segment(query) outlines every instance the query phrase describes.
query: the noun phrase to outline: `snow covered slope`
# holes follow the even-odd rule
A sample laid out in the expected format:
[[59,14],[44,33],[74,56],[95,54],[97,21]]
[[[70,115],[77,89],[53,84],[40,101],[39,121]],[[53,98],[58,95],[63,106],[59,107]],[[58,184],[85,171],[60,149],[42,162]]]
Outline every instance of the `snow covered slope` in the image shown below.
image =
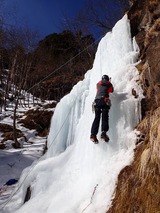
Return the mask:
[[[109,33],[100,41],[92,69],[87,72],[84,80],[78,83],[67,96],[64,97],[57,106],[51,122],[51,126],[48,141],[48,151],[42,159],[23,172],[17,190],[12,198],[5,207],[3,212],[30,213],[32,212],[37,213],[90,213],[94,212],[103,213],[109,208],[115,187],[118,175],[122,168],[132,162],[133,158],[133,150],[135,146],[136,136],[134,129],[141,117],[140,112],[140,101],[142,97],[142,91],[140,87],[137,83],[138,77],[138,72],[135,67],[138,55],[138,48],[135,42],[131,40],[130,31],[130,25],[126,15],[114,26],[113,31]],[[92,111],[92,103],[94,99],[96,91],[96,84],[101,78],[103,74],[110,75],[115,91],[111,96],[112,106],[110,112],[110,127],[109,131],[110,143],[105,143],[101,141],[97,146],[90,141],[90,131],[94,115]],[[27,186],[31,186],[32,195],[30,200],[23,204]],[[132,88],[137,92],[138,98],[135,98],[132,94]]]

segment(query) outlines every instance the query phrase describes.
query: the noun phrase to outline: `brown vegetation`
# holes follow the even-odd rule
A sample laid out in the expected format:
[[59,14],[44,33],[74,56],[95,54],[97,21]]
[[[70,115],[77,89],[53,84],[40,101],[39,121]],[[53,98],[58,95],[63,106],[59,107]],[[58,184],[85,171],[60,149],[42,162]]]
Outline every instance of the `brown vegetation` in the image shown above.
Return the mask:
[[[5,142],[8,140],[12,140],[13,142],[14,138],[13,131],[13,127],[11,125],[0,123],[0,132],[2,132],[1,138],[2,137],[3,137],[2,141],[0,143],[0,149],[4,149],[5,147]],[[17,138],[18,138],[24,137],[25,141],[26,139],[23,133],[18,129],[17,130]]]
[[151,115],[149,115],[139,124],[138,129],[143,132],[145,136],[143,142],[138,145],[135,151],[135,159],[132,165],[128,166],[121,171],[118,178],[118,183],[114,200],[110,209],[107,213],[156,213],[160,212],[160,185],[159,187],[160,179],[160,147],[159,143],[160,139],[160,107]]
[[34,129],[36,130],[38,135],[43,137],[47,136],[50,125],[50,121],[53,114],[53,112],[51,111],[46,111],[38,109],[34,110],[34,109],[27,111],[24,116],[26,116],[25,118],[20,120],[19,123],[22,123],[26,128],[30,129]]
[[[48,108],[53,108],[56,106],[56,102],[52,102],[36,109],[32,109],[26,112],[23,117],[21,116],[17,117],[18,123],[22,123],[23,126],[31,130],[31,129],[36,130],[38,135],[42,137],[44,137],[48,135],[48,132],[52,115],[53,115],[53,111],[49,111]],[[8,140],[14,141],[14,131],[13,126],[6,124],[0,123],[0,127],[1,137],[3,138],[0,143],[0,149],[4,149],[6,147],[5,142]],[[27,142],[27,138],[26,138],[21,130],[17,129],[16,130],[17,134],[17,138],[19,138],[23,137],[26,142]],[[14,143],[12,143],[12,146],[16,148]]]

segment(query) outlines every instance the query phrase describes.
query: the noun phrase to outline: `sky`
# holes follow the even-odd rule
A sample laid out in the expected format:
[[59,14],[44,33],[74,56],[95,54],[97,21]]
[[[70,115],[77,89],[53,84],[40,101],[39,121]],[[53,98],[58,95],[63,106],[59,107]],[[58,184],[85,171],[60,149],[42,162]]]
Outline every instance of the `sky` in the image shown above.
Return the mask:
[[[69,94],[62,98],[56,107],[52,119],[49,134],[47,140],[48,151],[43,157],[29,167],[24,170],[12,196],[4,207],[2,213],[9,213],[13,212],[20,213],[51,213],[55,212],[62,213],[93,213],[91,212],[105,213],[111,205],[111,201],[116,185],[118,176],[121,170],[126,166],[132,163],[134,156],[134,152],[137,135],[140,134],[135,128],[141,118],[140,102],[143,97],[143,91],[138,83],[139,73],[136,67],[139,53],[139,49],[134,39],[131,38],[129,21],[126,14],[120,21],[118,21],[112,31],[106,34],[99,43],[92,69],[87,72],[83,81],[78,82],[73,88]],[[98,133],[99,144],[95,144],[90,141],[90,133],[91,127],[94,117],[94,113],[92,110],[92,106],[96,93],[96,84],[104,74],[108,74],[114,87],[114,93],[110,95],[112,105],[109,114],[109,130],[107,133],[110,139],[108,144],[100,140],[101,128]],[[31,199],[24,204],[24,199],[28,186],[31,190]],[[136,98],[131,94],[134,88],[138,97]]]
[[[5,0],[5,3],[7,10],[11,10],[14,11],[14,18],[11,14],[8,20],[8,22],[14,25],[19,26],[23,25],[23,24],[30,27],[34,30],[37,30],[40,34],[41,38],[49,34],[56,32],[61,32],[61,22],[63,21],[64,15],[64,13],[68,17],[74,17],[77,12],[78,11],[83,7],[86,1],[87,0],[74,1],[76,0]],[[17,21],[13,21],[13,19],[15,20]]]

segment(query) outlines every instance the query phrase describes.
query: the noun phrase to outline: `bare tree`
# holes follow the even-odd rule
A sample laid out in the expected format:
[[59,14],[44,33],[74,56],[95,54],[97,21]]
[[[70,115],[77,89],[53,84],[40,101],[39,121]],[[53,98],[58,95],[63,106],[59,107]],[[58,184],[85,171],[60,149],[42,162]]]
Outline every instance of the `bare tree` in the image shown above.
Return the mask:
[[0,15],[1,13],[0,18],[0,90],[1,88],[0,95],[0,107],[2,112],[2,108],[4,101],[4,94],[3,90],[4,80],[4,68],[3,63],[4,65],[3,61],[4,57],[4,49],[3,45],[5,40],[5,36],[6,36],[4,28],[5,23],[4,8],[4,0],[1,0],[0,3]]
[[96,36],[100,36],[107,32],[111,30],[116,21],[120,19],[129,8],[129,0],[114,0],[110,1],[102,0],[88,0],[84,6],[81,11],[78,12],[76,16],[72,19],[68,18],[67,15],[64,15],[62,26],[64,26],[68,29],[71,29],[72,31],[77,30],[75,31],[81,30],[82,32],[86,32],[92,34]]

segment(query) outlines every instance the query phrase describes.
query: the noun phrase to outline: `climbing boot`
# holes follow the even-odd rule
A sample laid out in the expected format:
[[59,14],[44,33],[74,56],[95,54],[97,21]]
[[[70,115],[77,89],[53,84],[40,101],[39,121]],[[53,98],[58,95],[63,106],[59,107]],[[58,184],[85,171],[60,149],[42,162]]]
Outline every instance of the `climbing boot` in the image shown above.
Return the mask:
[[107,132],[102,132],[101,135],[101,139],[106,142],[110,141],[109,140],[109,138],[107,134],[105,133]]
[[96,135],[92,135],[91,134],[90,139],[93,143],[98,144],[99,143],[97,138]]

